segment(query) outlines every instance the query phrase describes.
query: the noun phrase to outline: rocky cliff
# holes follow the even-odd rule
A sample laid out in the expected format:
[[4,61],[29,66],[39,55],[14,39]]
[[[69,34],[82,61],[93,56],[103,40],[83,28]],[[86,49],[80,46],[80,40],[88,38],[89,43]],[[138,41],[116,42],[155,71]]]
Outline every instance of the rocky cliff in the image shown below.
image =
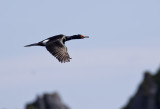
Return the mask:
[[44,94],[43,97],[38,96],[36,100],[33,102],[26,105],[26,109],[69,109],[67,106],[63,104],[58,93],[55,93],[51,94]]
[[144,79],[138,88],[138,89],[135,95],[132,97],[131,98],[126,106],[121,109],[160,109],[160,69],[156,72],[157,73],[153,75],[149,72],[146,72],[144,75]]
[[[151,72],[145,72],[143,81],[142,82],[139,86],[137,91],[134,96],[130,99],[126,106],[125,106],[121,109],[160,109],[160,69],[154,74],[149,73]],[[38,96],[36,100],[33,102],[26,105],[26,109],[70,109],[65,105],[63,104],[58,93],[55,93],[51,94],[44,94],[42,97]]]

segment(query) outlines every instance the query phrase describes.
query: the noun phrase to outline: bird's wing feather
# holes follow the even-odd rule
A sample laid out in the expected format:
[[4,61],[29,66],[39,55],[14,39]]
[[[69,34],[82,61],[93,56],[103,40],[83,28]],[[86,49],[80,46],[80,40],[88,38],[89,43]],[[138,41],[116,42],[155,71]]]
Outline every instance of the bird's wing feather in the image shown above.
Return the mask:
[[56,40],[58,41],[52,41],[47,43],[46,45],[46,49],[54,56],[62,63],[65,62],[63,63],[68,62],[69,62],[71,58],[70,57],[67,51],[67,47],[63,44],[61,40]]

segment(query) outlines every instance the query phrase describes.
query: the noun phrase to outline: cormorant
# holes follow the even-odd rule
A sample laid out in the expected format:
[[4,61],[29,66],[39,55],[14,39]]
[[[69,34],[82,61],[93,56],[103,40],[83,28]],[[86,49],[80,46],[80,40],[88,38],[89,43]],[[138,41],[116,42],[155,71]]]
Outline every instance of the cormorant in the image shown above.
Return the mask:
[[80,39],[89,38],[89,36],[86,36],[79,34],[78,35],[66,36],[62,34],[58,35],[56,35],[48,38],[37,43],[35,43],[28,45],[27,45],[23,47],[38,46],[45,46],[48,51],[54,56],[58,59],[58,61],[62,63],[69,62],[71,58],[70,57],[67,51],[67,47],[65,46],[65,42],[73,39]]

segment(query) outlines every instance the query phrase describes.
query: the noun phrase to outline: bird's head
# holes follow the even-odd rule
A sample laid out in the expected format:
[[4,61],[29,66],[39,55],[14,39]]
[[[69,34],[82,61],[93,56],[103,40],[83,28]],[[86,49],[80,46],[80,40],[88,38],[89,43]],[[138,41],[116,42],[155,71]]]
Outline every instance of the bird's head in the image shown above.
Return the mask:
[[74,36],[78,39],[90,38],[88,37],[90,36],[86,36],[79,34]]

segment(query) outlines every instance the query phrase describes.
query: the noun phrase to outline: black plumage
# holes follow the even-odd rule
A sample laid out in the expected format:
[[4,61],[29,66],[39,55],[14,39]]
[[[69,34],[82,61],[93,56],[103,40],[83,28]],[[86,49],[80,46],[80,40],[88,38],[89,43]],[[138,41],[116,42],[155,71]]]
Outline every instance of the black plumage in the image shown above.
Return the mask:
[[69,62],[71,58],[70,57],[67,51],[67,47],[65,46],[65,42],[70,40],[77,39],[89,38],[89,36],[84,36],[80,34],[71,36],[66,36],[62,34],[58,35],[55,36],[51,37],[50,37],[37,43],[32,44],[24,46],[26,47],[35,46],[45,46],[48,51],[54,56],[58,59],[58,61],[62,63]]

